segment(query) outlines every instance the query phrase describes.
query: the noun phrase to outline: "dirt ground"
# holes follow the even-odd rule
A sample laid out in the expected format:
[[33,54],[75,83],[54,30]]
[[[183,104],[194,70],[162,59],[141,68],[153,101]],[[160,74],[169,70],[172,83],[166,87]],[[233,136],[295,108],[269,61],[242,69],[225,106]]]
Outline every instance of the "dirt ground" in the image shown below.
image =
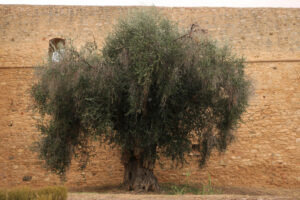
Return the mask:
[[223,192],[219,194],[207,195],[195,195],[189,194],[179,195],[181,194],[175,195],[151,193],[139,193],[127,191],[123,190],[118,187],[114,186],[107,186],[109,187],[93,188],[81,188],[80,190],[76,189],[69,189],[70,193],[68,195],[68,200],[174,200],[226,200],[300,200],[300,189],[292,189],[294,190],[287,189],[283,189],[253,188],[223,187],[218,189]]
[[152,195],[124,194],[111,194],[91,193],[69,193],[68,198],[68,200],[295,200],[300,199],[296,197],[272,196],[262,196],[242,195],[223,195],[225,194],[219,195]]

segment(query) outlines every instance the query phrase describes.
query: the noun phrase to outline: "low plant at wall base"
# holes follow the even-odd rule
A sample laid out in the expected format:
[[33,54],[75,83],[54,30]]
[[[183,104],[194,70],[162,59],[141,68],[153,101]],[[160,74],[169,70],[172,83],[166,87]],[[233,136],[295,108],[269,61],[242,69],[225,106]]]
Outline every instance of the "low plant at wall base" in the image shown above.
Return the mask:
[[223,191],[213,186],[212,183],[211,177],[209,174],[208,178],[208,182],[209,183],[200,185],[198,184],[192,184],[190,183],[190,179],[191,173],[189,172],[185,173],[186,177],[185,183],[180,184],[168,183],[164,183],[160,185],[160,190],[163,194],[164,193],[172,195],[176,195],[191,194],[200,195],[198,194],[204,195],[221,194],[222,192]]
[[184,184],[179,184],[165,183],[160,185],[160,189],[163,194],[166,193],[166,194],[175,195],[191,194],[200,195],[210,195],[221,194],[222,192],[221,190],[212,186],[210,182],[206,185],[198,186],[200,185]]
[[199,165],[203,166],[214,148],[223,153],[234,138],[232,132],[240,120],[242,114],[246,109],[249,90],[249,83],[244,74],[244,60],[231,54],[230,49],[226,47],[219,47],[201,31],[197,31],[196,26],[192,26],[188,34],[183,34],[173,22],[153,11],[139,11],[122,20],[114,27],[114,31],[107,37],[103,48],[98,50],[96,43],[87,43],[79,52],[72,46],[66,48],[58,62],[50,61],[39,68],[38,81],[33,85],[31,93],[37,110],[43,116],[38,126],[42,134],[42,138],[37,145],[41,158],[45,160],[46,166],[63,177],[71,162],[72,158],[79,158],[84,169],[91,153],[90,142],[92,138],[110,144],[121,149],[121,161],[124,167],[124,186],[130,190],[146,191],[159,189],[158,181],[153,172],[156,161],[162,156],[167,157],[178,164],[185,164],[185,157],[192,149],[192,142],[198,141],[199,145],[195,150],[200,152]]
[[66,200],[67,198],[67,191],[65,187],[58,186],[55,186],[51,187],[46,187],[39,189],[32,189],[28,187],[19,188],[11,189],[0,189],[0,200]]

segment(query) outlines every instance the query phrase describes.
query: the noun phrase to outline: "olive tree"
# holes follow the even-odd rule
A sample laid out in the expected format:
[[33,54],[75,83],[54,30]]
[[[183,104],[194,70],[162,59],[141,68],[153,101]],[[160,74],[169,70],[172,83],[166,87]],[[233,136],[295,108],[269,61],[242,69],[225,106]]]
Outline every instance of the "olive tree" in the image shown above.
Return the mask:
[[216,42],[210,39],[192,26],[188,34],[183,34],[176,25],[156,12],[137,12],[124,19],[120,20],[106,39],[103,47],[100,51],[95,43],[87,43],[79,52],[72,46],[65,49],[62,59],[58,62],[49,61],[39,69],[38,78],[31,91],[35,107],[43,117],[38,126],[42,134],[41,139],[38,143],[38,149],[48,168],[60,175],[64,175],[74,157],[80,157],[84,168],[90,153],[89,141],[95,139],[109,144],[120,149],[121,161],[124,167],[124,184],[128,189],[139,190],[157,190],[159,186],[153,171],[156,161],[161,157],[170,158],[173,162],[185,163],[185,155],[192,150],[192,142],[198,141],[200,154],[199,165],[203,166],[213,150],[224,151],[233,139],[233,130],[238,124],[247,105],[249,89],[249,82],[244,74],[244,59],[238,58],[230,52],[229,48],[225,46],[218,47]]

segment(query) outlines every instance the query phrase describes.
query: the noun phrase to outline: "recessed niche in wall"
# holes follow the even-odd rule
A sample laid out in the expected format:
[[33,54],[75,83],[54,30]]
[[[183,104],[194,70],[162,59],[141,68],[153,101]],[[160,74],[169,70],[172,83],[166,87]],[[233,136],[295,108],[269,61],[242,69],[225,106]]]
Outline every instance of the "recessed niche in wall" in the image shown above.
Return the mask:
[[63,52],[64,52],[65,44],[65,39],[59,38],[54,38],[50,40],[49,41],[49,57],[51,61],[55,62],[59,62],[61,60]]

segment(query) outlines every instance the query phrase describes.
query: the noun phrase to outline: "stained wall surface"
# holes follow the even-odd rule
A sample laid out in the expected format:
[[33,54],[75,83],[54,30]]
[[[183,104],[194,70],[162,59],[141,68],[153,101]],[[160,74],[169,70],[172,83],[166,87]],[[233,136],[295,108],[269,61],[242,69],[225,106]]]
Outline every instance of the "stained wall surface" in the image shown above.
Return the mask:
[[[192,175],[188,178],[190,182],[203,183],[207,182],[210,175],[213,184],[221,186],[287,188],[300,188],[300,9],[254,8],[250,9],[216,8],[159,8],[163,13],[176,22],[183,28],[188,28],[194,23],[207,30],[207,34],[221,43],[231,45],[238,56],[244,56],[248,62],[246,72],[253,82],[253,91],[247,111],[243,116],[244,123],[235,131],[237,139],[229,148],[227,152],[221,155],[215,154],[204,169],[199,169],[196,162],[197,154],[188,154],[189,165],[179,169],[174,169],[170,162],[162,160],[163,167],[157,164],[155,172],[160,181],[182,183],[186,181],[188,173]],[[119,17],[127,14],[134,7],[85,7],[63,6],[14,6],[0,5],[0,183],[0,187],[9,187],[21,185],[39,186],[56,184],[60,183],[58,178],[41,167],[43,163],[31,149],[32,143],[40,138],[35,126],[35,119],[39,117],[33,114],[30,109],[31,102],[28,91],[34,80],[34,67],[44,62],[48,54],[49,40],[56,37],[65,38],[71,38],[78,47],[88,41],[95,40],[100,47]],[[117,149],[112,149],[108,146],[96,147],[95,155],[84,172],[77,171],[78,167],[74,161],[68,173],[66,185],[72,187],[101,186],[121,183],[123,175],[123,169],[120,163],[120,157]]]

